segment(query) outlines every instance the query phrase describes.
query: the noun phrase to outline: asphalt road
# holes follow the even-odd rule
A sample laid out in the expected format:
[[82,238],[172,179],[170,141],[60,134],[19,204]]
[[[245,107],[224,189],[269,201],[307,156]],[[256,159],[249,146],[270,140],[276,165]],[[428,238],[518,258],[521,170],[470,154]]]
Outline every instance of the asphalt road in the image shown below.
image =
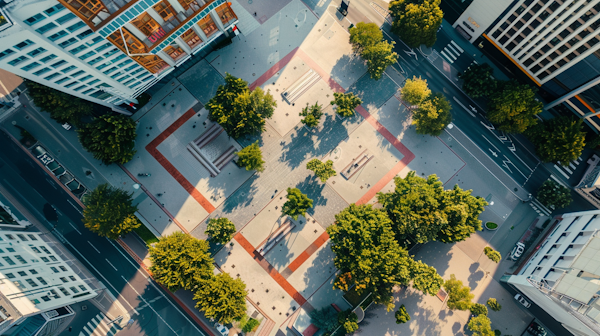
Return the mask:
[[85,228],[82,223],[82,209],[70,196],[47,175],[45,170],[40,167],[9,138],[4,132],[0,131],[0,184],[24,205],[30,213],[36,215],[38,221],[46,224],[48,229],[52,229],[51,225],[43,218],[42,211],[45,202],[51,203],[57,208],[59,217],[56,229],[52,231],[71,251],[112,293],[129,313],[134,321],[133,325],[119,332],[119,335],[154,335],[158,336],[181,335],[206,335],[170,298],[154,281],[150,279],[119,245],[110,240],[99,237]]

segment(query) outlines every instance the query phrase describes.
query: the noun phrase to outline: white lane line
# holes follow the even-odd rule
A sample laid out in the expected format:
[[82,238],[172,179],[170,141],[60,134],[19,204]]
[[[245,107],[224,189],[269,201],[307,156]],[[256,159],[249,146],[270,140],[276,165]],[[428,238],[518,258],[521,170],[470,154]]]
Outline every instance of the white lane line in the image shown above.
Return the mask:
[[81,235],[83,234],[78,230],[76,226],[70,222],[69,221],[69,225],[72,226],[72,227],[75,231]]
[[109,260],[105,258],[106,262],[116,271],[118,271],[118,270]]
[[457,49],[460,50],[461,53],[465,51],[459,46],[459,45],[454,42],[456,41],[451,40],[451,44]]
[[582,156],[578,157],[578,159],[581,163],[583,161],[581,157]]
[[[569,167],[564,166],[560,167],[565,170],[570,174],[574,173],[573,172],[573,170],[572,172],[570,168],[569,170]],[[562,166],[562,163],[561,164]]]
[[558,183],[563,186],[567,188],[569,187],[563,183],[563,182],[558,179],[553,175],[551,173],[550,177]]
[[457,104],[458,104],[469,113],[472,117],[476,117],[474,113],[469,109],[467,109],[454,95],[453,98]]
[[100,254],[100,251],[89,241],[87,241],[88,243],[96,252]]
[[145,304],[147,304],[149,308],[153,311],[160,320],[162,320],[175,335],[179,335],[163,318],[152,306],[148,304],[148,303],[138,291],[129,283],[125,277],[121,275],[122,278],[136,294],[137,294],[139,299],[143,300]]
[[493,148],[497,150],[496,151],[500,152],[493,144],[489,139],[482,134],[482,137],[493,147],[495,147]]
[[569,162],[569,166],[573,171],[576,170],[576,167],[573,163]]
[[516,170],[525,178],[527,179],[527,176],[520,171],[513,162],[506,157],[506,155],[503,155],[505,159],[504,163],[505,162],[507,162],[513,165]]
[[559,172],[565,177],[568,179],[571,177],[565,173],[565,172],[560,169],[560,167],[555,164],[554,165],[555,169]]
[[74,207],[76,211],[77,211],[81,214],[83,215],[82,211],[68,199],[67,198],[67,202]]
[[572,163],[578,165],[579,165],[579,161],[577,160],[573,160]]

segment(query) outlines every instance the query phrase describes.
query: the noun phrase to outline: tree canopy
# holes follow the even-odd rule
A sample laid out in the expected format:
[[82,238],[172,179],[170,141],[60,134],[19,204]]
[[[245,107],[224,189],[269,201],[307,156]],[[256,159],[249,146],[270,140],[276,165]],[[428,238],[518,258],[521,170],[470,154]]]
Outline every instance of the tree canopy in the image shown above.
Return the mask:
[[352,46],[354,54],[362,55],[366,47],[374,45],[383,40],[383,34],[379,27],[376,24],[372,23],[359,22],[353,27],[349,29],[350,35],[350,43]]
[[495,336],[494,332],[491,328],[491,321],[486,315],[482,314],[475,317],[471,318],[468,324],[468,328],[473,332],[472,336]]
[[525,134],[531,142],[535,145],[537,154],[544,162],[555,162],[560,161],[563,166],[568,166],[570,162],[577,159],[581,154],[585,146],[586,133],[582,130],[583,126],[583,119],[576,119],[566,116],[560,116],[537,124],[527,130]]
[[77,132],[82,146],[93,155],[96,159],[100,160],[105,164],[117,163],[122,164],[129,162],[133,157],[136,152],[135,147],[136,130],[137,126],[134,120],[124,115],[111,115],[107,114],[94,119],[91,123],[83,125]]
[[315,158],[307,163],[307,169],[312,170],[319,179],[324,183],[331,177],[337,175],[336,171],[333,168],[333,161],[329,160],[325,162]]
[[251,92],[246,81],[226,73],[225,85],[220,85],[215,96],[209,100],[206,106],[209,111],[209,119],[218,123],[222,126],[229,136],[237,139],[243,136],[255,134],[262,132],[266,119],[271,117],[277,104],[272,95],[258,87]]
[[213,259],[208,252],[209,246],[206,241],[197,239],[187,234],[180,232],[174,232],[173,234],[160,238],[159,242],[149,247],[149,252],[152,265],[150,269],[155,280],[173,292],[180,289],[195,290],[199,288],[203,282],[213,277]]
[[302,193],[299,189],[295,188],[287,188],[287,200],[282,207],[282,211],[283,215],[287,215],[291,217],[296,221],[300,215],[305,216],[307,210],[313,206],[313,200],[307,197],[307,195]]
[[336,113],[343,117],[349,117],[354,115],[356,107],[362,104],[362,100],[357,96],[351,92],[346,93],[334,92],[334,100],[329,103],[337,106]]
[[342,326],[346,332],[346,334],[348,334],[352,333],[358,329],[358,319],[357,315],[353,311],[349,309],[349,310],[339,312],[338,315],[338,321]]
[[233,235],[236,231],[235,225],[227,218],[221,217],[223,218],[211,218],[207,226],[207,230],[205,232],[210,238],[213,241],[220,244],[224,244],[231,240]]
[[535,115],[541,113],[543,104],[535,99],[535,91],[528,85],[521,85],[517,82],[513,80],[511,81],[499,84],[495,94],[491,95],[488,105],[487,118],[501,130],[510,133],[522,133],[528,128],[535,125],[537,122]]
[[264,171],[264,164],[265,162],[262,157],[262,153],[258,144],[258,140],[256,142],[244,148],[236,153],[238,160],[237,164],[242,167],[244,167],[248,170],[255,170],[259,172]]
[[402,100],[405,101],[411,105],[420,105],[424,101],[431,95],[431,91],[428,87],[427,80],[420,77],[413,76],[412,80],[411,78],[406,79],[404,86],[400,90]]
[[435,268],[426,264],[421,261],[416,261],[412,263],[410,271],[411,271],[412,286],[416,289],[432,296],[436,295],[444,283],[444,281]]
[[398,55],[393,50],[394,42],[389,43],[383,40],[383,35],[377,25],[373,23],[368,23],[360,22],[354,27],[350,28],[350,41],[354,52],[360,55],[367,63],[368,71],[372,78],[377,80],[380,79],[383,73],[388,66],[396,62]]
[[406,310],[405,306],[403,305],[402,304],[396,312],[395,315],[396,320],[396,324],[402,324],[407,322],[411,319],[410,316]]
[[546,180],[542,185],[537,191],[536,197],[543,205],[552,210],[560,209],[568,206],[572,201],[571,190],[551,180]]
[[433,47],[437,38],[437,32],[442,23],[443,13],[439,6],[442,0],[396,0],[389,3],[389,9],[390,13],[393,18],[392,32],[400,37],[409,47],[414,48],[424,44],[428,47]]
[[199,289],[195,292],[194,299],[197,303],[195,307],[202,311],[207,318],[212,318],[224,325],[243,318],[246,314],[246,299],[247,293],[245,283],[239,278],[234,279],[227,273],[220,273],[203,282]]
[[484,96],[490,96],[495,92],[497,85],[497,81],[492,77],[493,71],[492,67],[486,63],[481,64],[471,64],[468,69],[457,76],[463,80],[462,88],[465,93],[473,98],[478,98]]
[[307,106],[303,108],[301,113],[299,115],[305,117],[300,121],[304,124],[309,127],[314,127],[318,125],[319,121],[323,114],[322,109],[322,105],[319,105],[317,101],[314,105],[309,105],[307,102]]
[[82,117],[91,115],[93,110],[93,103],[37,83],[26,79],[25,82],[29,95],[32,99],[34,104],[42,110],[50,113],[51,118],[61,123],[69,122],[74,125],[80,126]]
[[484,254],[491,260],[496,263],[499,263],[501,260],[501,254],[497,251],[493,249],[490,247],[486,246],[484,249]]
[[433,94],[420,104],[413,114],[413,122],[416,126],[416,132],[419,134],[424,134],[434,136],[439,136],[452,120],[451,109],[450,103],[441,92],[438,92]]
[[454,310],[469,310],[472,305],[472,300],[475,296],[469,292],[472,290],[467,286],[463,285],[462,281],[456,279],[455,275],[451,273],[450,279],[445,282],[443,287],[448,294],[448,298],[447,303],[448,308]]
[[470,308],[471,313],[476,316],[481,315],[486,315],[488,314],[488,310],[486,306],[482,304],[476,303],[474,303]]
[[491,310],[496,311],[500,311],[502,307],[497,301],[495,298],[489,298],[486,303],[490,308]]
[[116,239],[130,232],[141,225],[141,223],[134,213],[137,211],[137,207],[132,205],[131,193],[125,191],[120,189],[114,188],[107,184],[99,184],[84,200],[85,208],[83,212],[83,222],[85,227],[98,235],[112,239]]
[[378,193],[378,200],[386,211],[390,219],[398,241],[402,242],[411,238],[418,243],[423,243],[434,240],[438,240],[448,243],[464,240],[470,236],[473,232],[481,230],[481,221],[477,218],[487,204],[482,198],[471,196],[471,190],[462,190],[457,184],[453,189],[444,190],[443,185],[434,174],[425,179],[416,175],[412,170],[405,178],[395,177],[395,187],[394,193]]

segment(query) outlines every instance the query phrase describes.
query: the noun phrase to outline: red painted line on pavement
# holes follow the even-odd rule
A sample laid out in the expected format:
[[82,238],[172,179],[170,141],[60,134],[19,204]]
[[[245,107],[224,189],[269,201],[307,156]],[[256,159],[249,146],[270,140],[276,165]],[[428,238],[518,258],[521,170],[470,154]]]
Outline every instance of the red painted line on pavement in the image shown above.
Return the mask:
[[257,87],[261,86],[274,75],[289,63],[290,60],[294,57],[296,53],[299,49],[299,47],[296,47],[268,70],[255,81],[249,85],[250,92]]
[[292,273],[296,271],[309,257],[329,239],[329,236],[326,231],[325,231],[304,251],[287,267]]
[[335,92],[345,92],[345,90],[325,71],[309,56],[302,50],[300,48],[297,53],[297,54],[302,60],[308,64],[310,68],[317,72],[324,81],[327,82],[331,89]]
[[259,264],[279,285],[282,288],[301,306],[306,303],[306,299],[267,261],[264,257],[260,255],[241,233],[237,233],[234,238]]

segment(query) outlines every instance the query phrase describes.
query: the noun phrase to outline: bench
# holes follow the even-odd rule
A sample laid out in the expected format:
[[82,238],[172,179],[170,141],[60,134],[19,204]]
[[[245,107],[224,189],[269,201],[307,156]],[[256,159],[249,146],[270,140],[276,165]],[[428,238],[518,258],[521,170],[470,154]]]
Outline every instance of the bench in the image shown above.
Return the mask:
[[196,139],[192,142],[199,148],[202,148],[212,141],[217,137],[223,132],[223,128],[221,126],[216,123],[215,122],[212,126]]
[[258,253],[264,256],[286,235],[296,226],[289,218],[279,228],[278,227],[263,244],[257,248]]
[[223,167],[231,161],[236,155],[236,150],[234,146],[232,146],[229,148],[214,161],[213,162],[214,165],[219,171],[223,169]]
[[315,70],[310,69],[296,81],[285,91],[282,93],[282,97],[290,104],[292,104],[303,94],[307,91],[315,84],[321,79],[320,75],[314,71]]
[[342,170],[340,174],[347,180],[348,180],[354,175],[370,161],[374,157],[375,156],[369,153],[366,149],[362,152],[351,162]]
[[208,170],[212,177],[213,177],[217,176],[220,172],[220,171],[213,163],[208,160],[201,154],[200,149],[193,143],[189,143],[186,147],[191,154]]

